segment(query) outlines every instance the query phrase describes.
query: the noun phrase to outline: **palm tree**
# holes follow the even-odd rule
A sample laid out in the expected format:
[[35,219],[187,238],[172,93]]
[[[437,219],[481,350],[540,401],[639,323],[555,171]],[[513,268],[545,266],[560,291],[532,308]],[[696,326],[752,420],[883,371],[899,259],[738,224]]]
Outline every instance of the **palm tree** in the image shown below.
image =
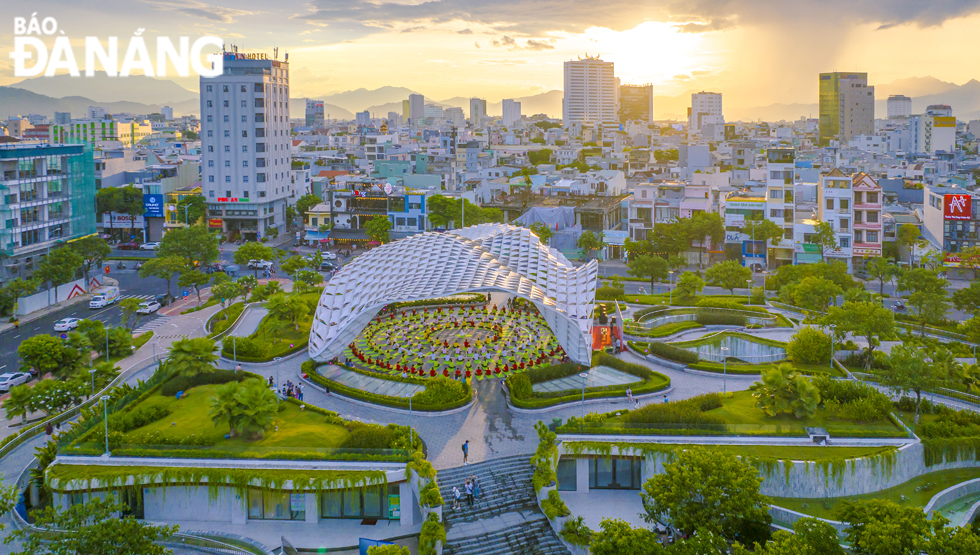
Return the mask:
[[308,310],[308,306],[299,297],[293,296],[288,296],[284,293],[278,293],[269,298],[267,305],[269,315],[276,319],[285,321],[289,321],[294,325],[294,329],[298,329],[297,320],[307,314]]
[[214,370],[218,357],[215,353],[217,349],[215,341],[207,338],[193,338],[175,341],[172,345],[167,361],[168,365],[174,373],[183,376],[192,377]]
[[286,323],[278,318],[270,318],[264,323],[265,331],[268,336],[272,337],[273,341],[277,343],[281,341],[280,333],[286,329]]
[[241,436],[253,439],[260,439],[263,432],[272,425],[272,418],[278,411],[275,395],[262,380],[252,378],[242,382],[229,382],[219,387],[211,401],[211,408],[209,415],[216,425],[228,425],[230,436]]
[[236,434],[233,423],[238,413],[239,406],[236,397],[240,383],[236,381],[232,381],[218,387],[215,392],[215,396],[211,400],[211,408],[209,412],[209,416],[216,425],[224,425],[229,426],[229,435],[234,437]]

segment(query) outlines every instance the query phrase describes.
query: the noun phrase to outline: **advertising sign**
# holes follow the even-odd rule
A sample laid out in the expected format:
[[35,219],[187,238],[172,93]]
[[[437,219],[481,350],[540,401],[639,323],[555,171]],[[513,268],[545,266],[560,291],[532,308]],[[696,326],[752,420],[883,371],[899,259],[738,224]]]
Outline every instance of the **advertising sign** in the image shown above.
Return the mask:
[[103,213],[103,228],[143,228],[145,224],[144,218],[142,215],[136,216],[125,214],[114,213]]
[[745,218],[744,214],[731,214],[725,213],[725,223],[726,227],[740,227],[744,226]]
[[934,118],[933,127],[954,128],[956,127],[956,118],[949,116],[935,116]]
[[944,256],[944,260],[943,264],[947,267],[960,267],[962,262],[961,258],[957,254],[946,253]]
[[971,195],[967,194],[949,194],[944,195],[943,208],[944,220],[968,220],[972,219],[972,204]]
[[144,212],[144,217],[157,217],[161,218],[164,217],[164,213],[163,194],[143,194]]
[[208,226],[212,228],[221,228],[222,226],[222,221],[223,220],[219,219],[212,218],[208,220]]
[[728,209],[738,209],[761,210],[765,210],[766,206],[766,201],[726,201],[725,206]]
[[400,494],[388,494],[388,519],[400,518]]

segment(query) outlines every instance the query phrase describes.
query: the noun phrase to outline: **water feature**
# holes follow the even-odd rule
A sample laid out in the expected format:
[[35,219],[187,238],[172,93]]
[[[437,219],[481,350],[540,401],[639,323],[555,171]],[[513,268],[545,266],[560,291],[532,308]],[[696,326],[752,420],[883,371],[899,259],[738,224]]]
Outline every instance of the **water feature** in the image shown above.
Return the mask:
[[[702,360],[717,362],[724,362],[726,355],[730,359],[736,359],[748,363],[757,364],[777,362],[786,359],[786,352],[784,347],[771,345],[755,341],[751,337],[743,335],[733,335],[726,333],[721,333],[690,342],[683,342],[672,344],[678,347],[697,353]],[[721,349],[728,348],[727,352]]]

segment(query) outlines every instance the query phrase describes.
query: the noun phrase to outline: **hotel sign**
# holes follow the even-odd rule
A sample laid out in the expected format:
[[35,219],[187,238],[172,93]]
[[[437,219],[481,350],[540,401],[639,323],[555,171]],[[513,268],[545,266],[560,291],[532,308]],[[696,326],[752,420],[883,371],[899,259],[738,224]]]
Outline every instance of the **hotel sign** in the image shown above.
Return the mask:
[[933,126],[934,128],[938,127],[945,128],[956,128],[956,118],[948,116],[934,116]]
[[968,220],[972,219],[972,199],[970,194],[948,194],[944,195],[943,208],[944,220]]

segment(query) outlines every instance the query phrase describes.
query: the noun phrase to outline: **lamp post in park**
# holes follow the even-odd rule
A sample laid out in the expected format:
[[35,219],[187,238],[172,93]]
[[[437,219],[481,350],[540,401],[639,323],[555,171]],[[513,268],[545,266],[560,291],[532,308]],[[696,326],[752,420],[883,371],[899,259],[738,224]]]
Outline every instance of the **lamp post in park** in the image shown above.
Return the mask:
[[723,393],[727,393],[727,358],[728,358],[727,354],[730,348],[722,346],[721,349],[723,357]]
[[109,395],[104,395],[100,398],[103,403],[104,407],[104,419],[105,441],[105,456],[110,456],[108,430],[108,423],[107,408],[110,397]]
[[672,305],[672,292],[673,276],[674,272],[675,271],[671,270],[668,272],[669,276],[669,285],[668,289],[669,293],[669,304]]
[[280,379],[279,367],[280,365],[281,357],[275,357],[274,361],[276,365],[276,387],[277,407],[279,406],[280,388],[281,388]]
[[91,395],[94,396],[95,390],[94,380],[95,374],[98,370],[94,368],[90,368],[89,372],[91,376],[92,391]]
[[751,304],[751,293],[752,285],[754,280],[750,279],[747,279],[747,298],[748,304]]
[[584,400],[585,391],[587,383],[588,374],[584,372],[583,372],[578,375],[582,378],[583,378],[582,389],[582,406],[584,407]]

